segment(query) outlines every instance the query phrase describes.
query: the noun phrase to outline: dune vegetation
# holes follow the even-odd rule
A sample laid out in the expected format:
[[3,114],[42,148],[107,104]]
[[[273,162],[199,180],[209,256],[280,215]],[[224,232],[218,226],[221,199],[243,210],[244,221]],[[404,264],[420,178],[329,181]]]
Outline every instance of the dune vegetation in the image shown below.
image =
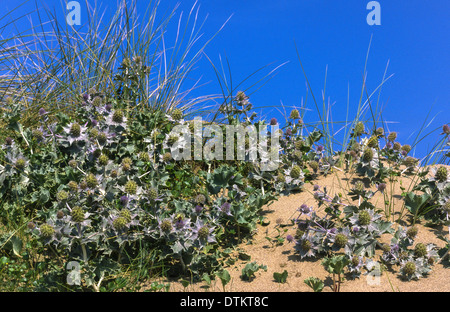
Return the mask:
[[[448,263],[449,236],[442,232],[436,235],[444,245],[416,242],[417,222],[432,227],[448,227],[450,210],[450,128],[447,124],[431,130],[423,126],[413,144],[399,142],[395,131],[387,131],[380,114],[375,114],[377,103],[371,99],[381,88],[369,92],[363,83],[358,111],[347,114],[354,116],[338,125],[346,133],[340,142],[336,138],[325,102],[311,94],[311,100],[302,107],[284,108],[287,112],[284,120],[258,117],[247,91],[227,84],[218,67],[211,63],[217,74],[220,93],[192,98],[190,73],[214,37],[199,45],[201,27],[196,6],[184,18],[176,21],[178,33],[170,49],[164,32],[173,20],[176,10],[161,19],[154,3],[138,20],[135,6],[124,2],[109,21],[102,21],[101,13],[92,8],[85,33],[61,22],[50,12],[36,11],[47,22],[31,26],[31,32],[0,40],[0,96],[1,116],[0,145],[0,290],[5,291],[141,291],[164,291],[170,289],[170,282],[160,282],[160,277],[181,279],[184,286],[200,281],[210,284],[212,280],[220,281],[222,291],[229,284],[231,268],[238,259],[248,261],[239,275],[250,291],[258,272],[267,271],[268,267],[235,250],[247,243],[269,223],[263,210],[283,197],[311,190],[315,202],[300,203],[277,228],[277,235],[267,236],[265,244],[289,246],[301,261],[316,258],[333,279],[331,290],[339,292],[343,274],[357,277],[379,267],[392,270],[405,281],[425,279],[437,264]],[[321,179],[345,172],[358,178],[337,194],[320,184]],[[200,146],[202,153],[229,155],[220,141],[230,143],[236,148],[231,157],[196,157],[194,147],[189,153],[190,158],[176,159],[173,148]],[[238,135],[226,136],[231,126],[262,129],[268,144],[256,143],[250,135],[239,140]],[[426,157],[416,158],[409,153],[425,136],[435,138],[436,144]],[[302,276],[310,290],[321,291],[324,285],[322,280],[313,276]],[[284,283],[292,275],[280,269],[273,277],[275,283]],[[308,121],[305,115],[306,108],[316,110],[320,121]],[[411,182],[407,187],[398,182],[406,177]],[[272,171],[263,168],[268,161],[275,166]],[[286,227],[296,231],[288,235]],[[174,132],[181,126],[184,132]]]

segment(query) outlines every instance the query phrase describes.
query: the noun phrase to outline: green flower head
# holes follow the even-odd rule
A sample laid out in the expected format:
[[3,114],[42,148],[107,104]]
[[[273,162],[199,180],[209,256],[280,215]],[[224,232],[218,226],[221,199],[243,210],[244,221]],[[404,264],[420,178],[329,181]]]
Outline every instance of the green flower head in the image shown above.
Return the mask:
[[96,128],[92,128],[89,132],[89,137],[93,138],[93,139],[97,138],[99,134],[99,130]]
[[57,219],[62,219],[64,216],[65,215],[63,211],[62,210],[58,210],[56,215]]
[[26,164],[26,160],[22,157],[21,157],[17,159],[15,163],[15,167],[20,170],[23,170],[25,168]]
[[397,137],[397,133],[396,132],[393,132],[389,133],[389,134],[387,138],[389,139],[387,140],[391,142],[395,142],[395,141]]
[[407,153],[409,153],[411,150],[411,146],[407,144],[406,144],[402,146],[401,149],[403,151]]
[[122,209],[119,214],[119,217],[121,217],[125,219],[126,221],[126,223],[130,223],[132,219],[130,210],[126,209]]
[[109,157],[107,155],[103,154],[98,158],[98,161],[101,166],[105,166],[107,165],[109,161]]
[[132,159],[128,157],[125,157],[122,161],[122,165],[126,165],[124,164],[131,165],[132,163]]
[[298,109],[293,109],[290,114],[290,118],[293,119],[299,119],[300,117],[300,115]]
[[77,161],[73,159],[68,162],[68,163],[71,168],[76,169],[77,167]]
[[372,136],[368,141],[367,146],[371,148],[377,148],[378,146],[378,137],[376,136]]
[[303,147],[304,142],[301,140],[299,140],[295,142],[295,148],[299,150]]
[[178,136],[173,134],[174,135],[170,135],[167,142],[168,142],[169,145],[173,145],[174,144],[178,141],[179,137]]
[[388,244],[383,244],[382,247],[383,252],[386,252],[387,253],[391,251],[391,246]]
[[32,134],[34,138],[38,141],[42,140],[44,137],[44,135],[42,131],[38,129],[36,129],[32,131]]
[[40,228],[41,236],[45,238],[47,238],[51,237],[55,233],[55,229],[52,226],[48,224],[43,224]]
[[342,233],[340,233],[336,235],[335,240],[336,245],[337,245],[342,248],[346,245],[348,241],[348,237],[344,234]]
[[95,149],[92,153],[93,157],[96,158],[100,157],[102,154],[102,153],[101,149]]
[[86,180],[84,180],[79,183],[79,188],[82,190],[86,190],[88,186]]
[[450,199],[446,201],[442,207],[447,214],[450,214]]
[[107,141],[107,134],[103,132],[100,132],[96,137],[98,141],[98,142],[100,145],[104,145]]
[[358,142],[354,142],[351,147],[352,150],[356,152],[359,152],[361,148],[361,144]]
[[418,230],[417,226],[413,226],[409,228],[406,232],[407,237],[411,239],[414,239],[417,235],[418,234]]
[[416,158],[409,156],[404,159],[404,163],[406,167],[411,168],[415,167],[417,165],[418,161]]
[[130,180],[126,182],[124,189],[126,193],[131,195],[135,195],[137,191],[137,183],[135,181],[131,180]]
[[370,148],[368,148],[364,150],[362,158],[365,162],[369,162],[373,160],[374,154],[372,149]]
[[198,231],[198,236],[200,240],[207,240],[210,231],[208,226],[205,225],[201,227]]
[[160,224],[160,227],[161,231],[166,232],[166,233],[171,231],[172,229],[172,224],[170,220],[168,219],[163,220]]
[[79,137],[81,134],[81,126],[77,123],[73,123],[70,129],[70,133],[72,137]]
[[158,198],[158,192],[157,188],[153,187],[152,187],[149,189],[148,196],[150,200],[154,200]]
[[397,151],[399,151],[401,148],[401,144],[399,142],[395,142],[393,145],[393,149]]
[[300,247],[301,245],[302,250],[306,252],[310,250],[312,247],[311,241],[310,241],[307,239],[303,239],[301,242]]
[[119,231],[123,230],[126,226],[127,225],[127,221],[124,217],[120,217],[120,216],[113,220],[112,224],[114,228],[115,229]]
[[357,267],[360,263],[360,258],[357,256],[353,256],[351,260],[351,264],[355,267]]
[[91,188],[92,189],[96,187],[97,187],[98,183],[97,179],[94,174],[90,173],[89,173],[86,178],[86,183],[87,187]]
[[364,226],[369,225],[371,221],[371,217],[368,211],[367,210],[363,210],[359,213],[358,218],[358,220],[360,224]]
[[171,115],[173,119],[177,121],[182,119],[183,118],[183,114],[181,110],[177,108],[173,110]]
[[167,162],[171,160],[172,158],[172,156],[170,152],[166,152],[163,156],[163,158],[162,158],[164,162]]
[[99,96],[95,96],[92,101],[92,105],[96,107],[100,107],[98,106],[102,105],[102,98]]
[[360,192],[362,192],[364,190],[365,186],[363,182],[358,180],[358,181],[355,182],[354,189]]
[[296,179],[300,177],[301,173],[301,169],[298,165],[294,165],[292,169],[291,170],[290,174],[292,178]]
[[199,204],[204,204],[206,200],[206,198],[204,194],[198,194],[195,199],[195,202]]
[[416,271],[416,266],[414,262],[410,261],[406,263],[403,268],[403,272],[408,275],[411,275],[415,273]]
[[313,160],[309,162],[309,165],[314,172],[317,172],[319,168],[319,165],[317,161],[316,161]]
[[68,184],[68,186],[72,192],[76,191],[78,188],[78,184],[74,181],[70,181]]
[[364,133],[365,129],[364,123],[363,122],[359,122],[355,125],[354,132],[356,136],[360,136]]
[[438,168],[436,172],[435,177],[438,182],[443,182],[447,180],[448,176],[448,172],[446,167],[442,166]]
[[427,256],[427,248],[425,244],[421,243],[417,243],[414,249],[414,255],[417,257],[423,257]]
[[380,127],[376,129],[376,135],[379,136],[383,136],[384,134],[384,129],[381,127]]
[[123,120],[124,116],[122,111],[120,110],[115,110],[112,117],[112,121],[116,122],[114,123],[119,123],[119,124],[123,122]]
[[139,159],[144,162],[148,162],[150,161],[150,157],[148,153],[146,152],[140,152],[139,155]]
[[60,191],[56,194],[56,196],[57,200],[61,202],[62,201],[64,201],[68,199],[69,195],[69,193],[63,190],[62,190]]
[[72,209],[71,214],[72,220],[77,223],[79,223],[83,222],[85,218],[85,214],[84,210],[80,207],[78,206],[76,206]]
[[123,159],[122,164],[122,168],[124,171],[128,171],[131,170],[132,161],[131,158],[127,157]]

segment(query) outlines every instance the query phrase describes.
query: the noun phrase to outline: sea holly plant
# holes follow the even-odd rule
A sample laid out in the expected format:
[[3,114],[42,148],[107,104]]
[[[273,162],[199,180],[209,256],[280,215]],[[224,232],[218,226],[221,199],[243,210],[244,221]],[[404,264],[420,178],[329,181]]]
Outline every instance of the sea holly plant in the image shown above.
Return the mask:
[[[27,225],[31,236],[42,245],[46,255],[51,255],[59,262],[79,262],[81,284],[94,290],[99,290],[120,272],[122,264],[131,262],[144,248],[154,252],[156,261],[172,265],[171,270],[180,274],[191,274],[201,276],[218,268],[218,245],[228,245],[235,236],[251,234],[261,220],[260,209],[276,197],[277,191],[271,187],[270,174],[266,175],[263,187],[255,174],[255,166],[245,161],[232,161],[226,164],[204,160],[190,161],[174,160],[170,152],[174,126],[186,123],[182,111],[175,109],[166,113],[159,111],[129,111],[122,98],[125,93],[134,98],[133,90],[125,90],[118,96],[109,96],[90,90],[82,96],[83,103],[70,116],[60,112],[50,120],[45,112],[39,116],[41,125],[38,129],[24,129],[18,121],[11,122],[13,130],[24,134],[5,140],[0,176],[4,201],[12,203],[19,193],[26,207],[27,217],[34,220]],[[64,278],[63,266],[59,265],[58,278]],[[48,283],[46,276],[40,283]]]
[[[420,175],[420,183],[414,186],[413,190],[405,195],[405,207],[417,218],[423,217],[428,221],[435,224],[448,224],[450,210],[448,208],[450,204],[450,174],[446,166],[434,166],[431,168],[426,168]],[[419,196],[418,192],[422,192]]]
[[[358,205],[348,205],[342,202],[340,196],[330,197],[326,188],[322,189],[318,186],[314,186],[314,196],[322,210],[326,214],[319,215],[314,207],[303,204],[298,210],[299,216],[292,221],[298,226],[297,231],[295,249],[301,258],[312,257],[325,257],[324,264],[331,270],[331,264],[337,265],[343,261],[345,265],[338,266],[341,271],[344,267],[355,277],[359,276],[365,269],[369,275],[374,263],[380,262],[386,265],[397,265],[401,267],[404,260],[410,258],[417,262],[415,274],[408,274],[408,278],[416,278],[424,276],[439,259],[436,247],[432,244],[426,244],[418,243],[412,248],[418,230],[415,225],[407,229],[400,226],[396,229],[394,224],[382,218],[380,211],[369,201],[371,196],[364,197],[364,193],[359,193],[363,198]],[[381,243],[381,236],[392,235],[391,244]],[[376,261],[376,249],[381,249],[383,254]],[[334,291],[339,290],[339,285],[335,283]]]

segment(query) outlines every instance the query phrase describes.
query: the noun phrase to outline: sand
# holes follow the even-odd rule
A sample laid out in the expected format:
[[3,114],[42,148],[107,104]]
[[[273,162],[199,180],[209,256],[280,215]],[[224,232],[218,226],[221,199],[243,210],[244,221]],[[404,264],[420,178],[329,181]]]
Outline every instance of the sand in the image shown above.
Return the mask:
[[[278,233],[277,228],[282,231],[282,238],[289,234],[294,236],[296,228],[292,224],[290,220],[298,215],[297,210],[304,203],[317,209],[317,203],[313,196],[313,185],[326,186],[330,195],[341,193],[345,197],[355,179],[360,179],[357,175],[335,170],[335,172],[315,180],[313,184],[306,184],[302,192],[283,197],[263,208],[263,212],[269,224],[265,226],[259,225],[256,233],[252,239],[237,246],[237,250],[250,256],[248,261],[239,260],[231,266],[226,267],[231,276],[231,282],[224,287],[226,292],[309,292],[313,290],[305,284],[304,280],[309,277],[318,277],[325,282],[324,292],[332,292],[333,278],[323,267],[319,258],[309,259],[302,259],[295,253],[294,242],[290,243],[286,241],[281,245],[273,244],[266,239],[267,236],[274,238]],[[398,275],[398,267],[382,272],[381,276],[362,275],[357,279],[348,274],[340,287],[340,292],[450,292],[450,268],[447,260],[434,265],[432,271],[427,276],[416,281],[405,281]],[[440,248],[445,246],[445,242],[437,238],[437,235],[449,235],[447,226],[428,227],[422,222],[416,223],[419,228],[419,233],[414,242],[432,243]],[[204,282],[194,283],[185,288],[177,281],[170,280],[170,291],[181,291],[202,292],[206,291],[219,292],[224,291],[220,281],[217,277],[208,288]],[[416,182],[406,175],[393,184],[394,211],[397,217],[402,210],[402,204],[400,184],[408,190],[409,185]],[[248,263],[254,261],[267,267],[267,271],[259,270],[252,281],[243,281],[240,276],[242,268]],[[285,269],[288,273],[286,283],[277,283],[272,276],[274,272],[282,273]],[[384,197],[378,192],[370,201],[377,207],[384,208]],[[410,216],[406,215],[402,218],[405,227],[411,225]],[[390,198],[392,185],[388,184],[387,191]],[[164,279],[159,279],[160,282],[169,283]]]

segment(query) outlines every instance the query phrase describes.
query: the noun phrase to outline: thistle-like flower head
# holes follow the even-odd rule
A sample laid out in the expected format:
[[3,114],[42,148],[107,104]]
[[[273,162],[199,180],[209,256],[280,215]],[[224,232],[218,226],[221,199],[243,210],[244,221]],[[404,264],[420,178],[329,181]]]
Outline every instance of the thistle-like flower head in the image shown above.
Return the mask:
[[238,91],[235,97],[236,104],[239,106],[244,106],[249,104],[249,100],[248,102],[249,97],[242,91]]
[[198,218],[195,224],[195,226],[192,230],[193,236],[192,235],[193,240],[197,241],[200,247],[200,248],[204,246],[208,243],[212,243],[217,241],[216,240],[213,234],[214,230],[214,227],[204,223],[204,221],[199,218]]
[[132,180],[128,180],[130,181],[127,181],[124,187],[124,191],[128,194],[131,195],[135,195],[137,191],[137,188],[138,186],[136,182]]
[[443,182],[447,180],[448,176],[448,172],[446,167],[442,166],[440,166],[437,170],[435,174],[435,177],[438,182]]
[[90,173],[86,176],[85,180],[87,187],[91,188],[92,189],[96,188],[98,185],[98,181],[96,177],[93,173]]
[[40,232],[42,237],[44,238],[48,238],[52,237],[55,233],[55,230],[53,226],[47,223],[40,226]]
[[362,158],[365,162],[369,162],[373,160],[374,154],[372,148],[368,148],[366,149],[365,149],[363,153]]
[[417,236],[418,232],[418,228],[417,226],[413,226],[409,228],[408,229],[406,232],[407,237],[411,239],[413,239]]
[[367,143],[367,146],[371,148],[378,148],[378,138],[377,136],[374,136],[370,137],[370,138]]
[[418,165],[418,159],[415,158],[410,156],[407,156],[404,160],[403,162],[406,167],[411,169]]
[[397,133],[395,132],[391,132],[390,134],[389,132],[388,138],[387,136],[388,141],[392,142],[393,144],[397,138]]
[[298,165],[294,165],[291,170],[290,175],[292,178],[297,179],[300,177],[302,172],[301,169]]
[[180,109],[176,108],[172,111],[171,115],[174,120],[177,121],[181,120],[183,117],[183,113]]
[[83,222],[85,218],[85,214],[84,210],[80,207],[79,206],[75,206],[74,208],[73,206],[71,213],[71,217],[74,222],[79,223]]
[[355,125],[354,129],[354,133],[356,136],[360,136],[365,133],[365,127],[363,122],[359,122]]
[[112,223],[114,229],[118,231],[123,231],[127,226],[127,221],[124,217],[118,216],[120,217],[115,218]]
[[414,249],[414,256],[419,257],[425,257],[427,254],[427,248],[425,244],[423,243],[417,243]]
[[290,114],[289,118],[292,119],[298,119],[300,118],[300,114],[298,110],[299,109],[293,109]]
[[56,199],[60,202],[66,201],[69,197],[69,193],[64,190],[59,190],[61,191],[58,191],[56,195]]
[[71,144],[75,142],[81,141],[85,141],[86,140],[88,136],[86,133],[87,127],[80,124],[76,122],[71,123],[65,127],[63,129],[67,137],[61,139],[66,140]]
[[412,148],[411,147],[410,145],[406,144],[402,146],[401,149],[401,150],[405,152],[406,154],[410,152]]
[[148,191],[148,199],[152,200],[156,200],[158,197],[158,189],[155,187],[150,187],[150,189]]
[[107,118],[106,117],[106,122],[109,126],[126,128],[127,119],[125,116],[123,111],[119,109],[118,109],[111,111],[111,112]]
[[374,221],[378,220],[381,216],[381,215],[374,213],[376,212],[372,209],[363,209],[358,212],[353,214],[349,219],[352,224],[356,226],[360,229],[364,229],[370,232],[376,231],[377,227]]

